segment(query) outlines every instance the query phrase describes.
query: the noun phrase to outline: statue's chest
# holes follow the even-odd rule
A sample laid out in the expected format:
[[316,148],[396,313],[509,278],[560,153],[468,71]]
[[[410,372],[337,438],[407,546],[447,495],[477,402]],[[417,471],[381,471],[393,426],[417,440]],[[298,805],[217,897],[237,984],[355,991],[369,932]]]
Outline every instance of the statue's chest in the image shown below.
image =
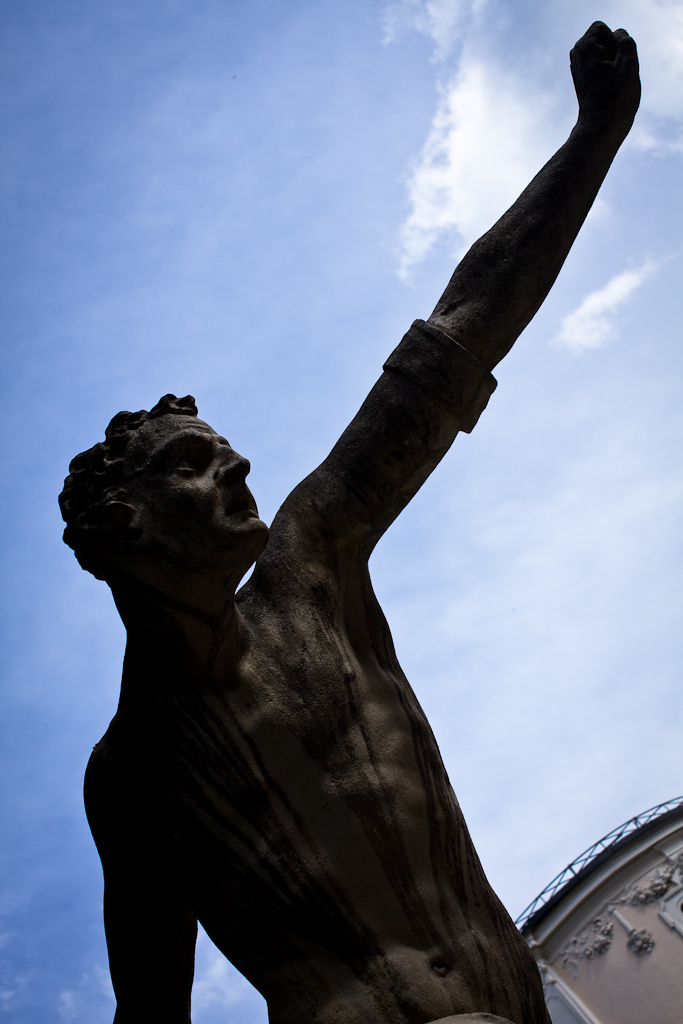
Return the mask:
[[[325,822],[351,821],[366,815],[379,800],[392,800],[392,792],[400,788],[403,801],[421,789],[415,741],[424,719],[406,681],[386,669],[370,651],[356,651],[340,627],[316,623],[314,616],[301,622],[284,636],[282,630],[269,631],[244,662],[239,685],[203,694],[200,707],[180,731],[187,782],[201,797],[216,824],[255,828],[264,835],[282,830],[284,820],[306,822],[306,829],[326,828]],[[425,738],[432,743],[428,726]]]

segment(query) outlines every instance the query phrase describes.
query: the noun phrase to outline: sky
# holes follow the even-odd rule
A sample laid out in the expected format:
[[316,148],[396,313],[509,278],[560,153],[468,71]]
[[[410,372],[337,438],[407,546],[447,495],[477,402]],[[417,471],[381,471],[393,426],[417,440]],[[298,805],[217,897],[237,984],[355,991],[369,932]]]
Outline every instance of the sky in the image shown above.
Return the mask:
[[[114,1016],[101,917],[102,875],[82,808],[83,767],[116,708],[125,635],[106,586],[83,572],[63,543],[56,499],[72,456],[95,443],[117,410],[150,408],[163,393],[195,394],[201,415],[252,461],[251,486],[268,522],[293,486],[325,457],[414,318],[429,316],[461,255],[500,215],[570,131],[577,114],[567,52],[594,19],[631,31],[639,45],[643,83],[642,108],[550,297],[496,374],[500,385],[472,435],[464,435],[380,544],[371,561],[373,581],[392,628],[399,658],[428,715],[488,877],[514,917],[569,861],[624,819],[683,792],[679,673],[683,416],[681,404],[683,77],[683,8],[678,0],[344,0],[2,0],[2,115],[3,558],[2,861],[0,892],[0,1019],[16,1024],[107,1024]],[[266,1024],[261,996],[200,936],[193,1001],[193,1024]]]

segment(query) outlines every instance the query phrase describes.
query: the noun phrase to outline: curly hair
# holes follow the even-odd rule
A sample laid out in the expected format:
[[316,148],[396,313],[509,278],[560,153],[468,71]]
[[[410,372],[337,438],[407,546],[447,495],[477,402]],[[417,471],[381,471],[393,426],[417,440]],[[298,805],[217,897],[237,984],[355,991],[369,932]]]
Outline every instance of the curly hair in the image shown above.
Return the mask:
[[108,533],[104,524],[112,505],[121,504],[125,494],[122,489],[127,451],[135,431],[150,420],[168,414],[198,416],[195,399],[191,395],[178,399],[175,395],[167,394],[149,411],[143,410],[133,413],[124,410],[113,417],[106,429],[104,441],[77,455],[71,462],[59,500],[62,516],[66,524],[63,540],[74,552],[81,566],[102,579],[103,557],[107,549]]

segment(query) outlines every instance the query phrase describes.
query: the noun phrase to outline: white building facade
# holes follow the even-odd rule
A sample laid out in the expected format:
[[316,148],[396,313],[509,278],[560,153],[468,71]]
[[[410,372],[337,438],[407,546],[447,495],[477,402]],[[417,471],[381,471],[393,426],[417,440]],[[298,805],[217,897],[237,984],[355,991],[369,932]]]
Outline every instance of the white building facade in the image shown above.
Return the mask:
[[683,797],[652,808],[614,830],[575,860],[537,898],[516,921],[540,965],[547,1003],[553,1024],[683,1024]]

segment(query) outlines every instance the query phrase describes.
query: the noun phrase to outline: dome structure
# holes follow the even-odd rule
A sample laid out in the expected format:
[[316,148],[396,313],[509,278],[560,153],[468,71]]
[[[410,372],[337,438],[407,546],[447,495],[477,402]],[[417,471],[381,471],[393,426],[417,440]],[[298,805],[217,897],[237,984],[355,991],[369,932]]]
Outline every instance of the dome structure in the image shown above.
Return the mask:
[[679,1024],[683,1019],[683,796],[652,808],[622,824],[581,854],[550,883],[516,921],[541,969],[548,1008],[554,1024]]

